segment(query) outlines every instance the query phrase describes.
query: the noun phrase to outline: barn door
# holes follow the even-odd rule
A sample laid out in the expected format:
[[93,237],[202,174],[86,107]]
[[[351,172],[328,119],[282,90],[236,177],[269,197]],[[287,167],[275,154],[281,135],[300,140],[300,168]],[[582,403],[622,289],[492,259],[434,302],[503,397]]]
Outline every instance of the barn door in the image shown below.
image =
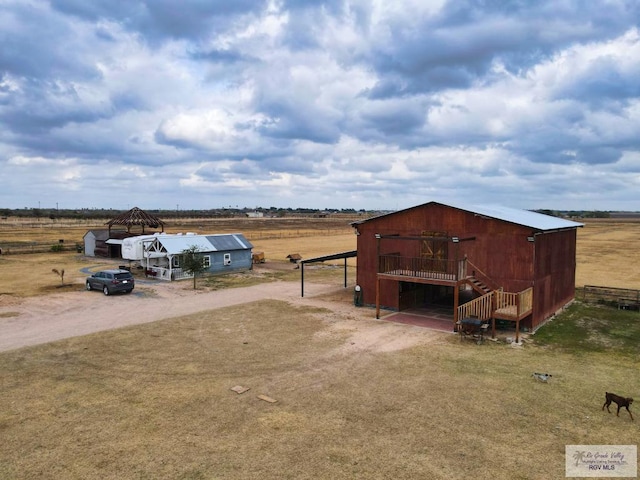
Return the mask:
[[423,231],[420,236],[425,237],[421,242],[421,250],[420,255],[423,260],[427,264],[427,268],[432,271],[447,272],[448,249],[447,232]]

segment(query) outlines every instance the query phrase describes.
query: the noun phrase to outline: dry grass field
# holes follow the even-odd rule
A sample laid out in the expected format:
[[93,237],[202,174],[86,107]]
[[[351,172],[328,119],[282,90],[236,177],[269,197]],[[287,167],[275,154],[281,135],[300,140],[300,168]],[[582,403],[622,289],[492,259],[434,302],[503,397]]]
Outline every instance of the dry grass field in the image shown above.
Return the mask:
[[[554,347],[552,332],[542,344],[532,337],[519,349],[500,342],[464,343],[451,334],[370,319],[332,311],[331,304],[350,305],[352,290],[338,288],[329,297],[314,299],[327,307],[294,305],[281,301],[267,300],[0,353],[0,430],[4,446],[0,451],[0,479],[130,479],[153,478],[190,479],[559,479],[564,478],[565,444],[638,444],[640,421],[632,422],[624,410],[619,417],[601,410],[606,389],[640,398],[639,356],[615,349],[604,333],[599,336],[600,351]],[[640,288],[639,255],[632,247],[640,222],[590,222],[578,232],[577,284]],[[82,289],[81,267],[97,267],[100,262],[72,252],[56,254],[0,255],[0,296],[41,295],[57,291],[60,280],[50,269],[66,268],[65,282]],[[297,272],[286,265],[286,254],[296,252],[308,257],[355,249],[356,239],[348,225],[343,232],[322,222],[322,228],[296,226],[292,237],[264,227],[261,239],[240,228],[269,259],[284,269],[277,281],[298,279]],[[321,272],[321,281],[340,285],[340,269]],[[530,375],[535,371],[554,373],[550,383],[537,383]],[[388,339],[402,336],[413,341],[403,348]],[[639,316],[637,312],[616,312],[628,322]],[[238,384],[251,389],[240,395],[229,389]],[[278,401],[272,404],[257,398],[264,394]],[[0,245],[8,234],[0,228]]]
[[[356,237],[349,223],[359,218],[350,218],[232,219],[183,219],[167,225],[166,232],[226,233],[241,232],[254,244],[254,251],[264,251],[268,261],[286,263],[286,256],[291,253],[298,253],[307,258],[356,249]],[[636,238],[640,237],[640,219],[634,220],[586,220],[585,227],[578,229],[576,281],[576,286],[593,285],[640,289],[640,250],[634,247]],[[82,281],[86,276],[79,271],[82,266],[102,267],[100,259],[86,258],[71,251],[24,255],[0,255],[0,267],[4,273],[0,279],[0,293],[25,296],[39,294],[58,288],[59,277],[51,273],[52,268],[65,269],[65,282],[74,283]],[[83,242],[83,237],[88,229],[103,228],[106,221],[92,223],[76,221],[65,223],[53,222],[43,219],[39,222],[25,222],[10,218],[0,222],[0,246],[17,243],[49,243],[54,246],[61,238],[66,246]],[[355,267],[355,259],[349,259],[348,265]]]
[[[624,412],[620,417],[601,411],[605,388],[639,392],[638,359],[611,354],[578,355],[530,345],[517,350],[504,344],[461,342],[452,334],[374,321],[363,325],[319,308],[297,308],[271,300],[91,335],[1,354],[0,428],[4,437],[0,456],[0,477],[10,479],[129,479],[150,478],[215,479],[415,479],[564,479],[564,449],[567,444],[637,444],[639,430]],[[357,334],[365,327],[413,335],[419,344],[407,349],[389,350],[381,343],[366,344]],[[553,372],[553,379],[545,385],[530,378],[533,371]],[[230,390],[237,385],[251,388],[241,395]],[[276,403],[263,402],[257,395],[270,396]]]
[[[215,220],[183,219],[176,223],[168,223],[164,231],[170,233],[187,232],[204,233],[227,233],[242,232],[252,243],[255,251],[264,251],[267,261],[288,265],[287,254],[300,253],[305,259],[355,249],[357,240],[348,218],[332,219],[306,219],[302,218],[280,219],[248,219],[240,218]],[[82,286],[86,275],[80,269],[87,268],[94,270],[113,265],[113,260],[88,257],[69,250],[61,252],[47,252],[27,254],[0,254],[0,268],[4,274],[0,277],[0,295],[32,296]],[[87,230],[104,228],[104,222],[96,222],[89,224],[74,221],[63,224],[43,220],[39,223],[26,223],[11,219],[0,223],[0,246],[20,242],[56,245],[61,238],[66,246],[83,242],[83,237]],[[65,270],[63,286],[60,277],[52,273],[52,269]],[[355,259],[349,259],[348,265],[355,267]]]
[[608,220],[588,220],[583,228],[578,229],[577,252],[576,286],[593,285],[636,289],[640,289],[640,249],[636,248],[636,239],[640,237],[640,218],[632,221]]

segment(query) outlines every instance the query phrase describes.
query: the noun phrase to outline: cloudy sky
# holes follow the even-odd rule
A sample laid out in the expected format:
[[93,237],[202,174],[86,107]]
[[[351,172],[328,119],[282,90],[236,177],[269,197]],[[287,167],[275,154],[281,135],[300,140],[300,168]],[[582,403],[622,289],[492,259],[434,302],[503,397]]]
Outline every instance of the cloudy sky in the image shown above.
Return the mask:
[[640,210],[640,3],[634,0],[331,0],[0,0],[0,208],[166,208],[275,207],[399,209],[432,201],[505,205],[519,208]]

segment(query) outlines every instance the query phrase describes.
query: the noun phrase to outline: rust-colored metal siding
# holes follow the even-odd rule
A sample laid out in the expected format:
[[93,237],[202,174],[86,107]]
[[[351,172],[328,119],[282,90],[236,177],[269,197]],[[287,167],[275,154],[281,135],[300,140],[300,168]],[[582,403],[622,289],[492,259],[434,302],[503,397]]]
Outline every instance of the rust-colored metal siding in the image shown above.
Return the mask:
[[[368,220],[356,226],[359,234],[357,242],[358,256],[357,282],[362,288],[364,304],[375,305],[377,263],[378,254],[396,254],[412,257],[420,256],[420,241],[384,239],[378,241],[374,235],[420,236],[425,232],[439,232],[462,240],[458,243],[449,242],[447,249],[449,260],[466,258],[507,292],[519,292],[529,287],[534,287],[534,308],[532,317],[524,322],[534,328],[572,299],[575,292],[575,250],[576,230],[572,229],[535,235],[535,242],[527,240],[536,233],[531,228],[479,215],[437,203],[431,203]],[[397,281],[382,280],[380,291],[380,307],[395,310],[399,309],[399,290]]]
[[532,325],[534,329],[575,298],[576,242],[577,234],[576,229],[567,230],[535,235],[535,256],[534,301],[532,319]]

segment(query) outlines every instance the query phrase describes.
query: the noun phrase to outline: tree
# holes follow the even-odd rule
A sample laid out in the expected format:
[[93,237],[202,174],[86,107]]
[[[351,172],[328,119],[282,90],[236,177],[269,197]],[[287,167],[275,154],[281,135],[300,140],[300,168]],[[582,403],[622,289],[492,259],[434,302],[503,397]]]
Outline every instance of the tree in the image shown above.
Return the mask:
[[64,277],[65,271],[64,269],[60,269],[60,270],[54,268],[52,271],[53,273],[61,277],[61,285],[64,285]]
[[182,256],[182,270],[189,274],[193,275],[194,285],[194,289],[196,289],[196,281],[197,275],[202,273],[207,269],[204,263],[204,259],[199,254],[199,246],[191,246],[181,252]]

